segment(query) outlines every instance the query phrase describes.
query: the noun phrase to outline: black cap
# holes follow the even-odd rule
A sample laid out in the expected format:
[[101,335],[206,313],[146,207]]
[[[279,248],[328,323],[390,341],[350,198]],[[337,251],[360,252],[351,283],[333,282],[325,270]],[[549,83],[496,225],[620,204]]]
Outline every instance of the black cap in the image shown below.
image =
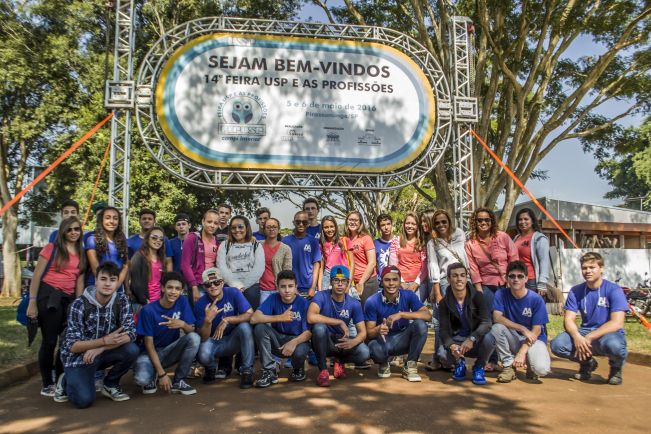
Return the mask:
[[184,222],[190,223],[190,219],[188,215],[184,213],[178,213],[175,217],[174,219],[174,223],[181,221],[186,221]]

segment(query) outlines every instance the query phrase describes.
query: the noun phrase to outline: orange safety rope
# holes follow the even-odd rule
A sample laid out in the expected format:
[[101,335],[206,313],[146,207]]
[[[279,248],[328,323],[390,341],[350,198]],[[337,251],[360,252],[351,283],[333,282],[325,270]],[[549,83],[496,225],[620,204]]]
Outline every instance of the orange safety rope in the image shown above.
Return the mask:
[[76,142],[55,161],[47,168],[42,172],[19,193],[0,209],[0,216],[4,215],[7,210],[18,202],[28,192],[44,178],[89,138],[107,122],[113,115],[112,111],[105,118],[89,131],[79,140]]
[[[469,129],[471,133],[488,152],[492,157],[506,172],[527,195],[531,198],[534,203],[546,216],[575,248],[580,249],[574,241],[559,224],[537,200],[514,173],[510,169],[488,146],[482,138],[471,128]],[[629,308],[631,312],[642,324],[646,328],[651,332],[651,323],[644,316],[639,314],[629,302]]]
[[102,160],[100,166],[96,179],[95,183],[93,187],[91,195],[85,215],[82,224],[82,229],[84,228],[87,222],[92,206],[96,192],[100,179],[103,169],[108,158],[111,146],[111,142],[110,140],[107,146]]
[[578,245],[575,242],[560,225],[538,201],[528,189],[524,185],[521,181],[500,158],[498,155],[493,152],[479,135],[471,128],[470,129],[471,133],[505,171],[514,181],[531,199],[534,203],[556,227],[575,248],[579,249]]

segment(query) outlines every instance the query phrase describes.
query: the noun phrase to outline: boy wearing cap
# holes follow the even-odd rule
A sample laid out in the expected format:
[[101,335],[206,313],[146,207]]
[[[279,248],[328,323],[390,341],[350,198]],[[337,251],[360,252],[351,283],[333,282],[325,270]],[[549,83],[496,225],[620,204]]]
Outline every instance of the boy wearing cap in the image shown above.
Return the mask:
[[401,376],[411,382],[422,381],[417,371],[417,363],[427,338],[427,327],[426,322],[431,319],[431,314],[413,291],[400,289],[401,279],[399,268],[390,265],[385,267],[381,275],[383,290],[374,294],[368,298],[364,307],[365,318],[371,356],[374,362],[379,364],[378,373],[379,378],[387,378],[391,376],[389,357],[408,354],[407,360]]
[[[157,392],[157,383],[164,391],[186,395],[196,394],[196,390],[185,381],[188,375],[200,345],[200,336],[194,331],[195,318],[186,297],[182,295],[184,282],[182,277],[179,273],[167,272],[162,276],[161,298],[144,306],[141,311],[136,330],[139,335],[144,337],[144,351],[135,362],[134,371],[134,382],[141,387],[144,394],[152,394]],[[171,381],[164,368],[177,364],[174,379]],[[180,330],[184,331],[184,335],[180,336]]]
[[251,318],[251,324],[255,325],[254,336],[260,355],[262,370],[261,376],[255,383],[256,387],[265,388],[277,383],[276,362],[273,357],[291,357],[292,361],[293,371],[289,378],[293,381],[302,381],[306,378],[304,366],[306,358],[310,349],[309,342],[311,333],[307,325],[307,317],[308,301],[304,298],[297,295],[296,276],[292,270],[282,270],[277,277],[277,292],[268,297],[262,305],[256,310]]
[[[318,292],[308,307],[307,322],[312,325],[312,346],[316,354],[318,367],[320,372],[316,381],[319,386],[326,387],[330,384],[329,374],[326,364],[326,357],[334,355],[334,378],[346,378],[344,363],[351,362],[361,366],[369,359],[370,355],[369,349],[364,342],[366,338],[366,329],[360,301],[347,294],[350,283],[350,272],[346,266],[337,265],[331,268],[330,276],[332,289]],[[349,324],[351,320],[355,325],[357,333],[355,337],[349,337]]]
[[438,359],[449,365],[454,365],[453,380],[458,381],[465,381],[466,373],[465,356],[476,358],[472,373],[472,383],[479,385],[486,384],[484,367],[495,348],[495,338],[490,334],[491,324],[490,310],[482,293],[476,290],[468,281],[468,271],[464,265],[458,262],[449,265],[447,271],[449,286],[444,297],[439,303],[440,338],[442,343],[437,350]]
[[169,250],[166,252],[167,256],[171,257],[173,265],[173,271],[181,273],[181,263],[183,242],[190,231],[190,220],[188,215],[184,213],[179,213],[175,216],[174,223],[174,227],[177,234],[178,235],[169,240]]
[[[603,279],[604,263],[603,257],[595,252],[588,252],[580,258],[582,274],[585,282],[572,287],[565,303],[564,332],[558,335],[551,343],[552,353],[558,357],[570,359],[580,364],[579,372],[573,376],[579,380],[586,381],[590,379],[593,371],[598,367],[593,355],[603,355],[608,357],[610,368],[608,383],[612,385],[622,384],[622,368],[627,356],[627,345],[624,329],[625,315],[629,308],[628,303],[621,287],[610,281]],[[581,316],[581,325],[577,327],[575,320],[579,311]]]
[[203,380],[207,384],[214,382],[216,378],[217,368],[216,358],[234,355],[241,352],[242,356],[240,384],[240,388],[250,388],[253,384],[254,343],[252,329],[249,321],[253,313],[251,306],[238,288],[225,287],[223,278],[217,268],[209,268],[203,272],[203,283],[206,293],[195,303],[194,310],[196,321],[196,327],[202,341],[197,357],[200,363],[206,368]]
[[526,368],[526,378],[535,379],[545,376],[551,372],[550,366],[551,362],[547,347],[546,325],[549,321],[544,300],[540,295],[525,286],[527,279],[527,265],[521,261],[511,261],[507,267],[507,281],[510,287],[498,290],[493,301],[493,319],[495,323],[492,327],[491,333],[496,341],[497,352],[503,368],[498,377],[498,382],[507,383],[516,379],[515,368]]

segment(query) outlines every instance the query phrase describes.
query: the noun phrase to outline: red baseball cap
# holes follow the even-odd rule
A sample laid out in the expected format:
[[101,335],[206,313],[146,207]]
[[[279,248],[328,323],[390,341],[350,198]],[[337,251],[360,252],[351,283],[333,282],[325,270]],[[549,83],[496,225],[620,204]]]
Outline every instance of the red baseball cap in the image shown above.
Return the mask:
[[392,273],[398,274],[399,278],[400,276],[400,271],[396,266],[392,265],[385,267],[382,271],[381,275],[381,279],[383,279],[387,274]]

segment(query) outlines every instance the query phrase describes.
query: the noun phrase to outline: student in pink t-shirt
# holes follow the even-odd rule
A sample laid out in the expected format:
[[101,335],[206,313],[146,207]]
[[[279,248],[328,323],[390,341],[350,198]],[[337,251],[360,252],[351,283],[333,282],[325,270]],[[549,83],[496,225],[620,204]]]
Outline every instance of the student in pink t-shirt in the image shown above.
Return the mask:
[[32,319],[38,319],[38,323],[41,330],[42,340],[38,360],[42,378],[41,396],[54,397],[55,387],[51,370],[56,369],[56,379],[64,372],[58,352],[55,360],[55,352],[59,336],[65,326],[68,307],[75,297],[80,296],[83,290],[84,271],[86,267],[86,258],[83,250],[81,222],[77,216],[71,216],[61,222],[57,235],[53,243],[49,243],[41,250],[31,283],[27,316]]
[[549,249],[549,239],[541,232],[539,224],[533,211],[529,208],[523,208],[517,212],[516,217],[518,232],[514,239],[514,243],[517,249],[520,258],[527,266],[528,273],[526,287],[531,290],[537,292],[544,297],[547,292],[547,283],[550,277],[551,265]]
[[353,260],[350,267],[353,268],[353,285],[361,299],[362,306],[364,306],[366,299],[377,292],[379,286],[376,277],[376,264],[375,245],[365,226],[361,213],[357,211],[352,211],[347,214],[345,221],[345,225],[346,237],[343,238],[347,244],[347,249]]
[[154,227],[145,232],[143,242],[140,248],[134,255],[131,260],[129,271],[130,275],[130,282],[128,294],[131,300],[134,313],[138,312],[142,306],[160,299],[161,291],[160,281],[163,271],[172,271],[169,261],[166,264],[166,255],[163,229],[159,227]]
[[353,274],[354,262],[351,254],[347,249],[347,242],[345,238],[339,236],[337,222],[333,216],[329,215],[323,218],[320,225],[321,229],[320,240],[322,255],[321,267],[324,271],[319,275],[319,279],[317,287],[320,291],[330,289],[330,270],[337,265],[341,265],[350,269],[350,274]]
[[273,217],[269,217],[264,223],[262,230],[266,238],[262,244],[265,258],[265,269],[260,280],[260,305],[262,305],[267,298],[276,291],[276,277],[281,270],[292,270],[292,255],[291,248],[279,240],[280,223],[279,220]]
[[419,220],[417,215],[412,212],[407,212],[405,216],[401,235],[393,238],[389,251],[389,265],[395,265],[400,270],[401,278],[401,288],[417,292],[421,301],[424,302],[428,297],[427,265],[426,244],[422,238],[422,234],[419,227]]

